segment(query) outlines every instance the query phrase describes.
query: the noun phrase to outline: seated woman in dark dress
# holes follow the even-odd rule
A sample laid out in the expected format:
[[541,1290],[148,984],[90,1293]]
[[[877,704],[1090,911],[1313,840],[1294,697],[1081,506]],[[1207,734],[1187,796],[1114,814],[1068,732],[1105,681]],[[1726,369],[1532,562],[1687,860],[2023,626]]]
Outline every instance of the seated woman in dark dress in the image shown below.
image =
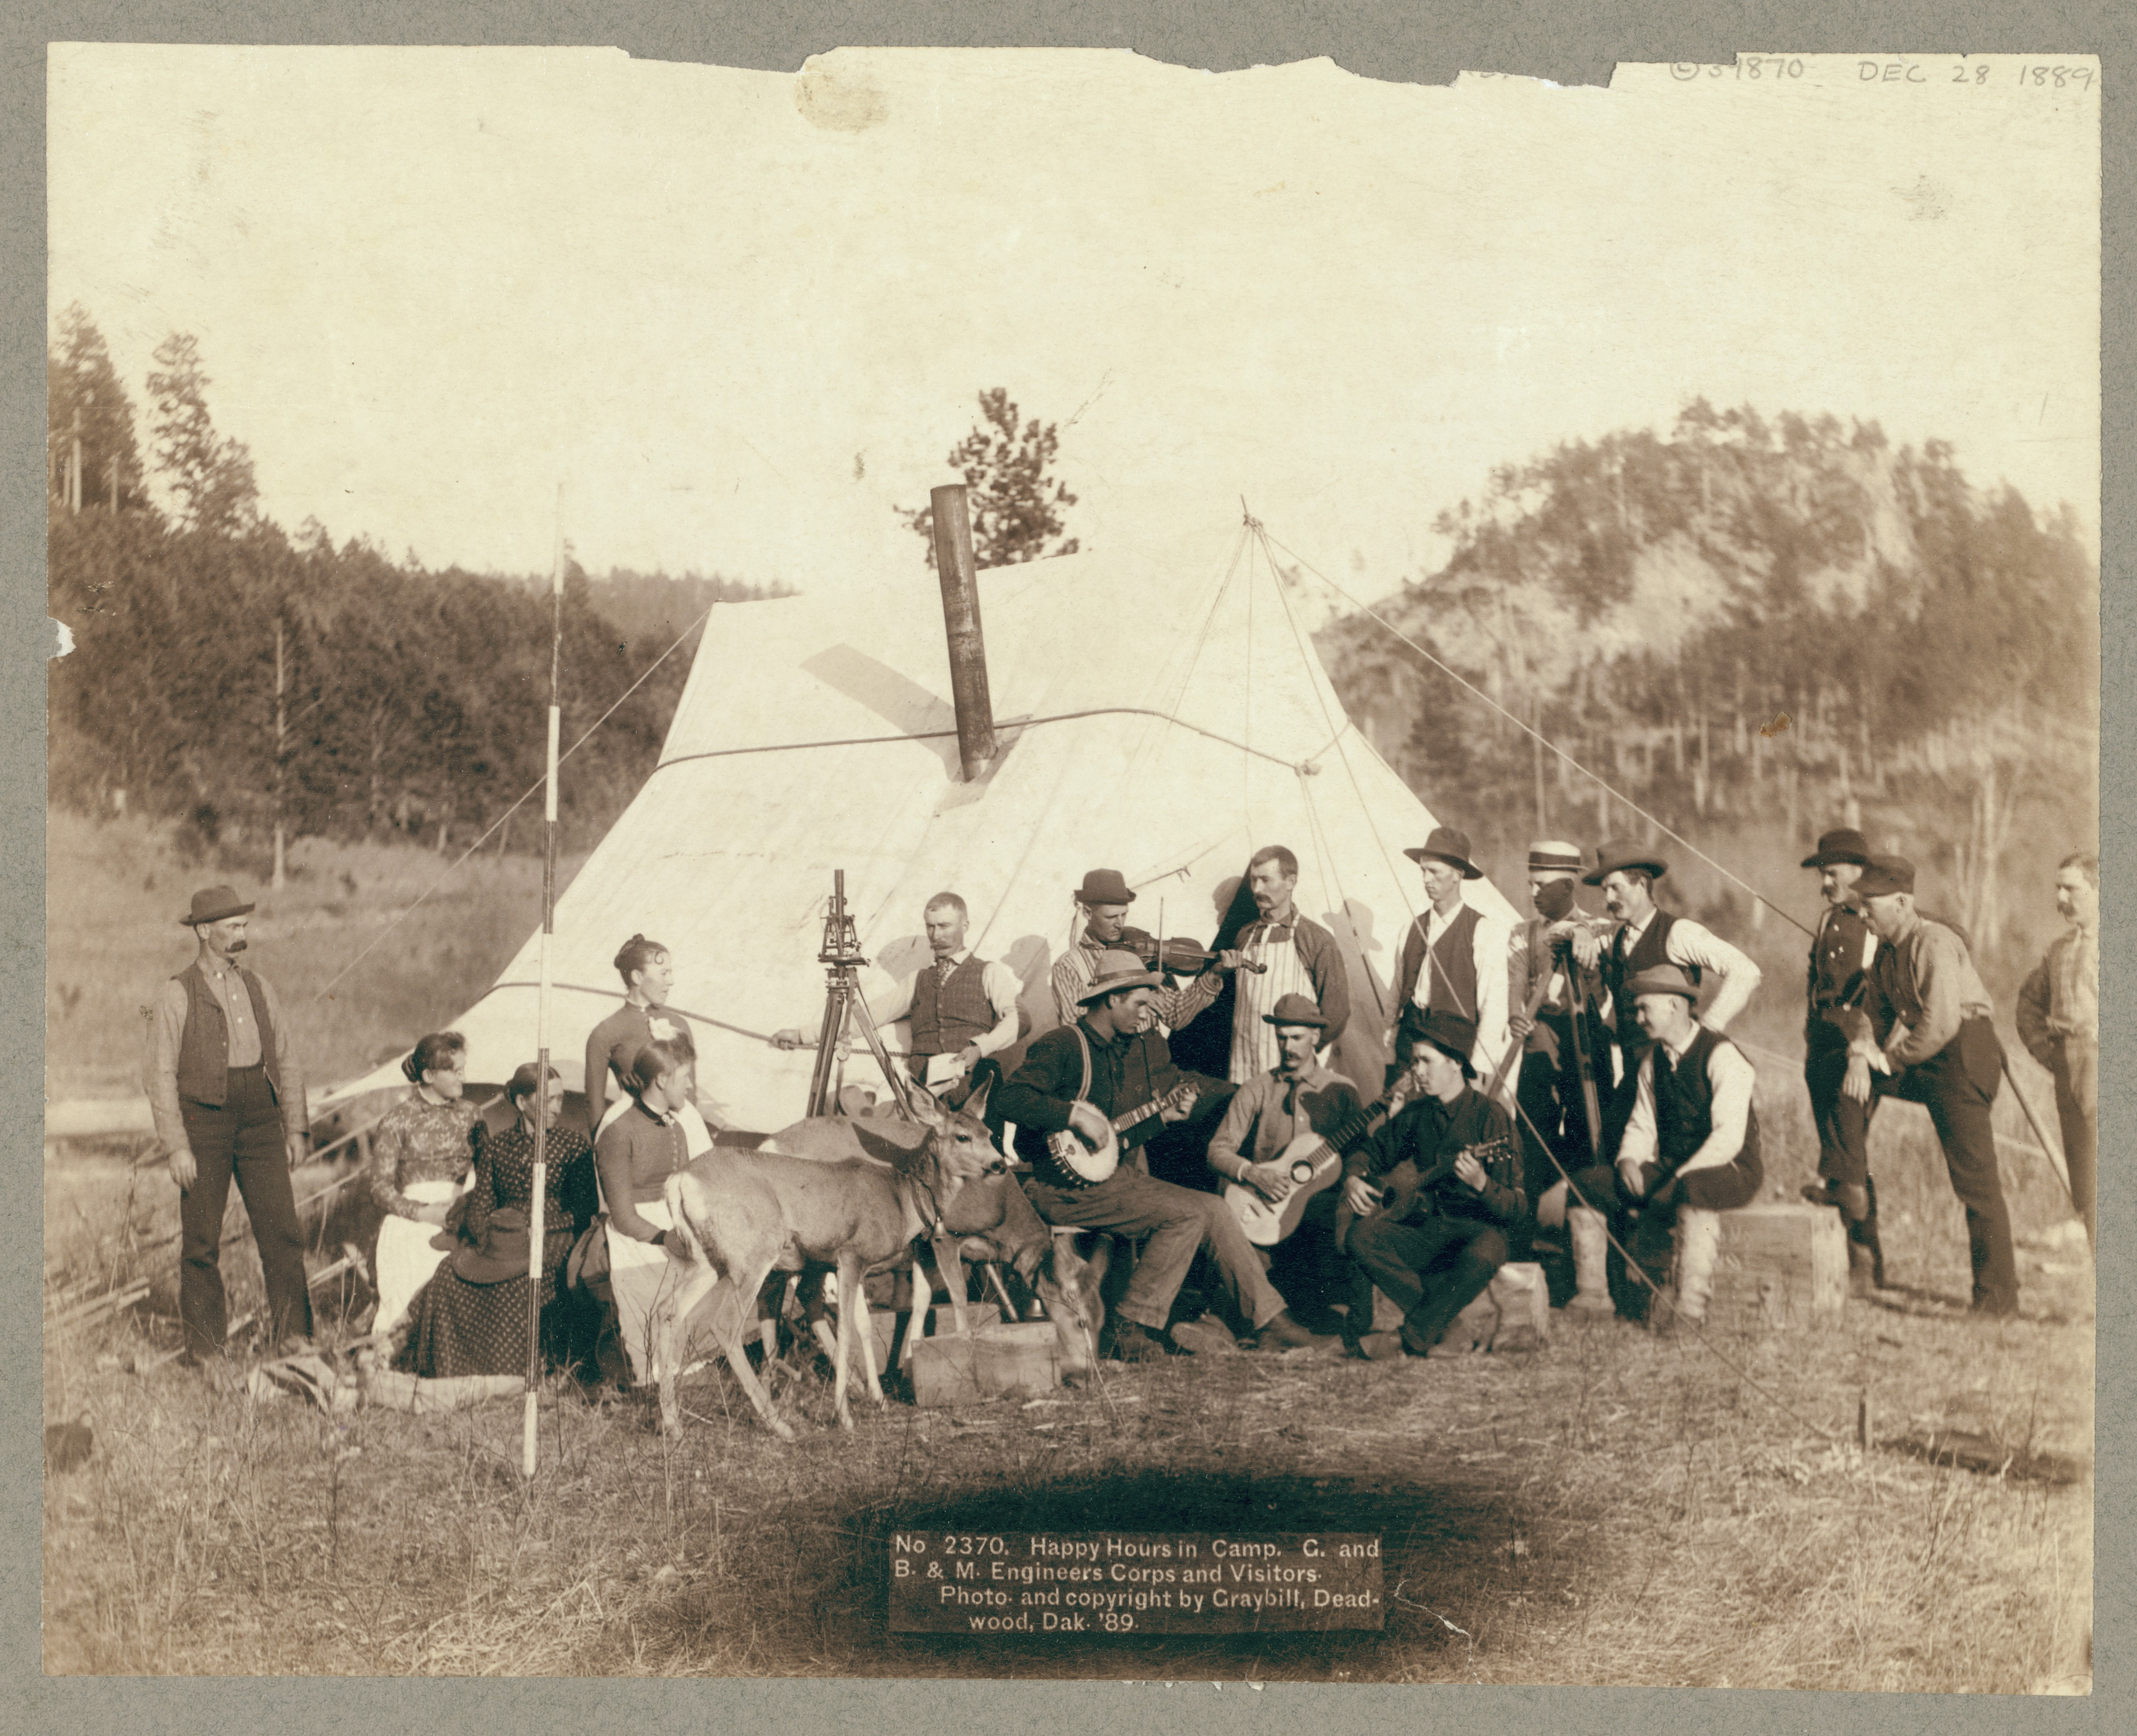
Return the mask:
[[[532,1062],[519,1067],[506,1089],[518,1118],[502,1133],[483,1131],[462,1233],[463,1251],[485,1250],[480,1256],[445,1262],[418,1296],[411,1309],[412,1326],[397,1366],[426,1378],[518,1374],[526,1366],[529,1308],[528,1281],[523,1262],[515,1276],[502,1276],[494,1258],[493,1216],[503,1212],[517,1213],[516,1244],[526,1247],[527,1218],[531,1215],[538,1067]],[[594,1154],[583,1132],[557,1125],[563,1088],[553,1067],[549,1072],[542,1267],[543,1347],[545,1362],[567,1361],[584,1340],[574,1298],[558,1299],[562,1271],[577,1238],[594,1213]]]

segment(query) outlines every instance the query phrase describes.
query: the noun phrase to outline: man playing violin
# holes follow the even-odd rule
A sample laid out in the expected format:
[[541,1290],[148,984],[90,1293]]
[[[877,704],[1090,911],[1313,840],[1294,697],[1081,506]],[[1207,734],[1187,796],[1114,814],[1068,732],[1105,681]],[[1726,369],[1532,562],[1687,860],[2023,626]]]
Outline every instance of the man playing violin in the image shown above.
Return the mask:
[[[1253,1189],[1271,1204],[1285,1199],[1296,1184],[1282,1159],[1292,1141],[1312,1133],[1336,1142],[1367,1132],[1367,1112],[1351,1081],[1321,1063],[1317,1049],[1328,1041],[1329,1020],[1307,994],[1294,992],[1283,996],[1263,1019],[1272,1029],[1278,1056],[1274,1066],[1244,1084],[1234,1095],[1206,1153],[1208,1167],[1217,1176]],[[1315,1330],[1341,1331],[1346,1340],[1355,1339],[1369,1322],[1371,1303],[1370,1280],[1333,1242],[1334,1218],[1342,1196],[1331,1187],[1308,1200],[1294,1232],[1272,1251],[1272,1273],[1288,1296],[1326,1298],[1316,1306],[1296,1308]],[[1339,1325],[1326,1304],[1341,1301],[1347,1312]]]
[[1049,1224],[1149,1238],[1115,1313],[1113,1353],[1124,1360],[1143,1360],[1190,1344],[1166,1337],[1171,1309],[1198,1251],[1207,1244],[1224,1301],[1241,1328],[1268,1346],[1303,1347],[1317,1342],[1289,1313],[1235,1218],[1218,1198],[1154,1179],[1127,1156],[1103,1179],[1090,1180],[1054,1157],[1047,1135],[1070,1131],[1094,1150],[1112,1136],[1129,1152],[1146,1143],[1162,1123],[1183,1121],[1195,1111],[1184,1105],[1149,1116],[1115,1136],[1112,1125],[1122,1116],[1195,1083],[1228,1097],[1229,1087],[1182,1073],[1172,1063],[1165,1038],[1149,1026],[1146,1017],[1162,980],[1132,953],[1112,950],[1100,955],[1075,1022],[1043,1033],[1030,1045],[1023,1063],[1000,1090],[997,1106],[1005,1120],[1017,1125],[1016,1153],[1033,1167],[1025,1192]]
[[[1074,1024],[1102,955],[1117,949],[1136,955],[1140,963],[1166,971],[1171,968],[1157,958],[1158,941],[1146,931],[1127,925],[1126,917],[1136,896],[1117,869],[1095,869],[1088,873],[1075,894],[1081,925],[1078,936],[1054,965],[1049,979],[1057,1014],[1064,1027]],[[1192,980],[1176,987],[1161,975],[1142,1014],[1146,1029],[1161,1024],[1168,1032],[1181,1029],[1216,1000],[1223,988],[1222,971],[1237,964],[1236,953],[1204,956]]]
[[1404,1314],[1400,1332],[1365,1335],[1357,1343],[1357,1353],[1374,1360],[1429,1355],[1463,1308],[1487,1286],[1509,1253],[1508,1233],[1527,1216],[1520,1157],[1506,1107],[1473,1090],[1476,1024],[1459,1015],[1429,1009],[1415,1020],[1407,1066],[1418,1097],[1346,1159],[1343,1211],[1337,1215],[1337,1233],[1351,1256]]

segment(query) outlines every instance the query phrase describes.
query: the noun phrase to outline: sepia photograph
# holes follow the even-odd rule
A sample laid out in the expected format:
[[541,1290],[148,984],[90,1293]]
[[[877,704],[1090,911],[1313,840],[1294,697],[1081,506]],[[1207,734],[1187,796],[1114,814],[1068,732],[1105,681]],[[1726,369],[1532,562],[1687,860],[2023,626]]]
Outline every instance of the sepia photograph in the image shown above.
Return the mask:
[[71,43],[46,54],[48,710],[42,1262],[42,1668],[51,1676],[893,1677],[2091,1694],[2101,711],[2100,62],[2092,55],[1763,53],[1618,66],[1606,87],[1473,69],[1444,86],[1380,81],[1321,58],[1215,73],[1119,49],[837,48],[781,72],[578,49]]

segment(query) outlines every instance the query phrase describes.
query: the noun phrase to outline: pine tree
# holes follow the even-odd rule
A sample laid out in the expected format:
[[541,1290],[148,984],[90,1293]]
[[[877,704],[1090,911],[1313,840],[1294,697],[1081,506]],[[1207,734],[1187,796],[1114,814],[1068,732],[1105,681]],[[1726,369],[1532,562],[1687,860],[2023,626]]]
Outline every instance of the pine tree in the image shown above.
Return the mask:
[[205,389],[212,382],[202,369],[197,341],[191,334],[173,333],[154,352],[155,369],[148,375],[156,464],[178,503],[178,528],[227,537],[249,528],[256,515],[258,494],[249,449],[241,440],[217,437],[206,403]]
[[[1078,497],[1048,473],[1058,454],[1058,425],[1032,420],[1019,429],[1019,408],[1000,387],[979,393],[982,420],[948,455],[947,461],[968,486],[976,566],[982,569],[1078,552],[1080,544],[1073,537],[1048,547],[1066,528],[1058,509],[1075,504]],[[899,515],[923,540],[927,564],[935,566],[932,507],[915,511],[898,508]]]
[[52,498],[64,505],[77,499],[83,510],[146,508],[132,404],[114,370],[103,336],[78,302],[61,313],[47,359],[49,473]]

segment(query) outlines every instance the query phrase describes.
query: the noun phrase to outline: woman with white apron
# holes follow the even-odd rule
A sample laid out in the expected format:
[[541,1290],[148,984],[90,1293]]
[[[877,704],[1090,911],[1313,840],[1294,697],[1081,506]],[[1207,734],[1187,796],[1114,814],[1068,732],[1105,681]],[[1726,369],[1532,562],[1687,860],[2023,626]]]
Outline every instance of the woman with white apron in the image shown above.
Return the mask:
[[[621,1335],[635,1382],[642,1385],[652,1379],[652,1325],[657,1307],[682,1276],[682,1265],[665,1252],[664,1236],[673,1225],[662,1194],[668,1179],[694,1160],[693,1130],[681,1112],[693,1098],[692,1060],[678,1043],[655,1042],[641,1048],[621,1081],[629,1096],[621,1112],[606,1119],[596,1142],[596,1162],[606,1222],[610,1279]],[[695,1129],[711,1150],[699,1120]]]
[[426,1034],[402,1065],[414,1088],[406,1098],[390,1109],[372,1130],[369,1185],[382,1214],[374,1267],[378,1299],[372,1330],[388,1332],[404,1323],[411,1301],[446,1256],[438,1244],[438,1231],[471,1179],[474,1160],[472,1134],[479,1113],[463,1097],[465,1043],[458,1032]]

